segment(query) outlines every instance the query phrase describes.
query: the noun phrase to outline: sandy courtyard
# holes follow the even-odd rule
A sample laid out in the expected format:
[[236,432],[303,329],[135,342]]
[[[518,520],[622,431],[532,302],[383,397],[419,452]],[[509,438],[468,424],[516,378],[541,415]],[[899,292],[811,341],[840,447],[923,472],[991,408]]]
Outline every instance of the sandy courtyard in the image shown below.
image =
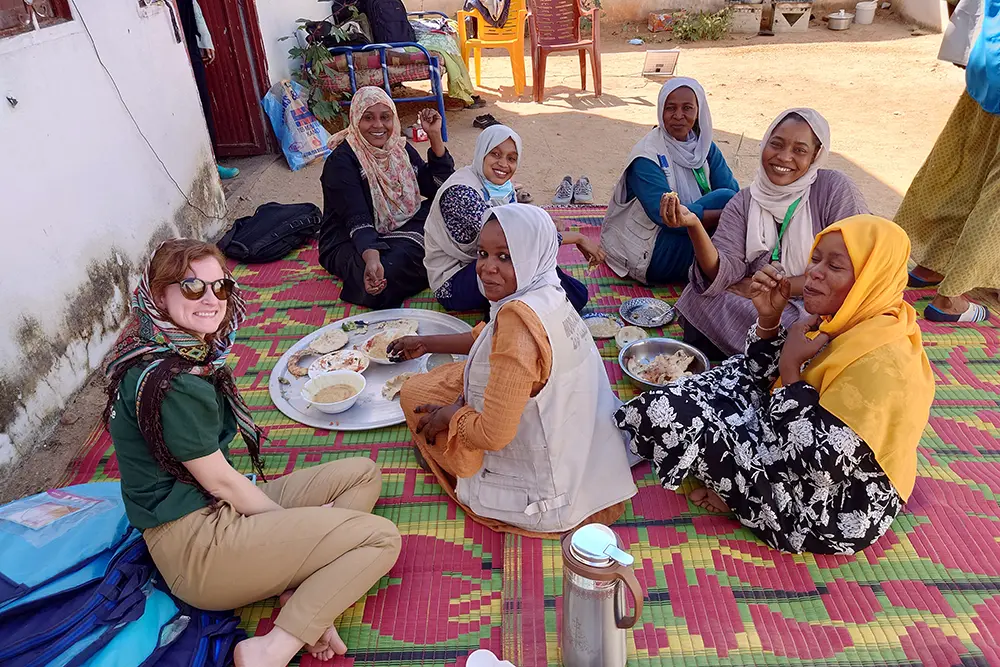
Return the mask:
[[[828,165],[848,172],[860,186],[873,212],[891,217],[945,122],[964,86],[964,73],[956,67],[936,60],[941,35],[912,37],[910,28],[881,13],[876,24],[834,33],[815,21],[808,33],[767,38],[734,36],[725,41],[682,45],[677,74],[697,78],[708,91],[717,142],[743,186],[750,184],[757,163],[758,143],[774,116],[785,108],[801,106],[817,108],[831,122],[833,157]],[[525,141],[523,162],[514,180],[526,185],[539,205],[547,204],[563,175],[589,175],[594,185],[596,203],[606,203],[632,145],[654,124],[658,84],[640,76],[646,48],[674,48],[672,43],[633,47],[625,42],[637,33],[626,29],[603,26],[603,97],[595,98],[588,71],[589,91],[580,92],[577,55],[550,56],[546,81],[545,104],[531,102],[530,61],[528,65],[529,87],[519,100],[514,97],[509,60],[503,52],[488,52],[483,59],[482,93],[489,103],[486,110],[449,112],[450,149],[460,166],[468,163],[478,131],[471,126],[475,115],[488,112],[518,131]],[[293,175],[281,159],[237,187],[241,196],[233,213],[244,216],[260,203],[310,201],[323,205],[318,179],[323,165],[315,164]],[[404,121],[412,121],[416,109],[403,107]]]

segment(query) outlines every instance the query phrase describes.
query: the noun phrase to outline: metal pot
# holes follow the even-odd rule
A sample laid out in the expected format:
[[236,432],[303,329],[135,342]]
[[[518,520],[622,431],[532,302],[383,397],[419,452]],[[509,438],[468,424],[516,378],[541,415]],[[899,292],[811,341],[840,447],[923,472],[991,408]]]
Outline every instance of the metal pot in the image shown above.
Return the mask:
[[828,22],[828,29],[833,30],[840,31],[849,29],[853,21],[855,15],[841,10],[836,13],[832,13],[827,16]]

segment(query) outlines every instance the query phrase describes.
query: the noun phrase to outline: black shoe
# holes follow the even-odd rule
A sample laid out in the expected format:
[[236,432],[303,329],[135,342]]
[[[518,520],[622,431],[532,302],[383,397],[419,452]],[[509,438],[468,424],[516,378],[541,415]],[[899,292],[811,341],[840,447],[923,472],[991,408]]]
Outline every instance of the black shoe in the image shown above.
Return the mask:
[[502,124],[497,119],[490,114],[485,114],[475,118],[473,125],[474,127],[480,129],[485,129],[491,126]]

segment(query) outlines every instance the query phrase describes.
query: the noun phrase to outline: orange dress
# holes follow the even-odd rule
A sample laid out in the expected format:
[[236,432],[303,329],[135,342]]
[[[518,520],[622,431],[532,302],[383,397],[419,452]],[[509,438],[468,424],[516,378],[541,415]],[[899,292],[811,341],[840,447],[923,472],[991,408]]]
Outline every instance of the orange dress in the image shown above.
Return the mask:
[[[403,386],[400,397],[401,405],[416,445],[446,493],[474,520],[494,530],[551,539],[558,535],[521,529],[497,520],[479,516],[457,500],[456,477],[471,477],[482,468],[485,452],[502,450],[515,438],[525,406],[547,383],[551,369],[552,351],[545,328],[533,310],[520,301],[512,301],[502,307],[497,315],[490,357],[490,374],[484,394],[484,407],[481,413],[466,405],[452,417],[448,430],[438,434],[431,447],[415,430],[422,416],[415,413],[415,407],[426,404],[452,405],[464,391],[464,362],[442,365],[428,373],[412,377]],[[596,513],[584,522],[612,523],[624,513],[624,503],[619,503]],[[473,337],[477,339],[486,325],[482,323],[473,330]]]

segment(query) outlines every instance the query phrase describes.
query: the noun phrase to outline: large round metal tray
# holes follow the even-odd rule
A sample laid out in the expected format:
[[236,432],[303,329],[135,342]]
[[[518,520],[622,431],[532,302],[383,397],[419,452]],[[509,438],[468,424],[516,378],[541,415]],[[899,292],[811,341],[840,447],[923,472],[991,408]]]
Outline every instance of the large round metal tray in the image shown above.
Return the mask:
[[[375,327],[376,323],[398,319],[413,319],[419,322],[418,335],[452,334],[470,332],[472,327],[455,317],[435,311],[401,308],[360,314],[332,323],[302,338],[279,359],[270,376],[268,387],[272,402],[283,414],[300,423],[317,428],[345,431],[367,430],[396,425],[406,421],[398,400],[388,401],[381,396],[384,382],[403,372],[424,372],[428,356],[400,363],[387,365],[371,364],[364,374],[368,384],[355,405],[344,413],[333,415],[324,414],[307,404],[301,397],[302,388],[309,378],[298,378],[287,372],[287,362],[291,355],[307,346],[323,332],[341,327],[344,322],[363,321],[370,325],[364,333],[350,332],[348,347],[354,347],[378,331]],[[455,360],[463,359],[456,355]]]

